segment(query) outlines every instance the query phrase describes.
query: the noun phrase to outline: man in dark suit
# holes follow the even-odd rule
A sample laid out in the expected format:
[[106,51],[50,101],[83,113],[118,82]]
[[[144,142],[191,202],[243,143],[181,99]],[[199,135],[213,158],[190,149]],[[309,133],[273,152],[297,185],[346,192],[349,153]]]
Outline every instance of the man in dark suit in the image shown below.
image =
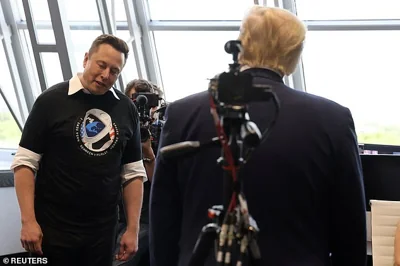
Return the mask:
[[[281,104],[279,117],[267,140],[256,149],[243,169],[243,190],[247,198],[250,213],[258,224],[260,230],[258,240],[261,253],[261,265],[286,266],[364,266],[366,262],[366,213],[362,173],[354,124],[350,110],[332,101],[289,88],[283,82],[283,76],[293,73],[300,57],[306,32],[304,25],[292,14],[282,9],[261,7],[254,7],[243,22],[240,35],[243,48],[239,58],[243,71],[251,73],[257,83],[271,85]],[[169,158],[158,156],[152,186],[150,202],[150,249],[152,266],[175,265],[187,265],[202,227],[208,223],[207,211],[212,205],[223,204],[223,171],[216,161],[222,152],[219,147],[203,148],[194,155],[181,158]],[[210,112],[209,96],[207,92],[202,92],[170,104],[167,111],[160,147],[188,140],[206,141],[216,136],[214,122]],[[273,103],[251,103],[249,107],[250,118],[263,131],[273,117]],[[205,265],[216,265],[213,252]]]

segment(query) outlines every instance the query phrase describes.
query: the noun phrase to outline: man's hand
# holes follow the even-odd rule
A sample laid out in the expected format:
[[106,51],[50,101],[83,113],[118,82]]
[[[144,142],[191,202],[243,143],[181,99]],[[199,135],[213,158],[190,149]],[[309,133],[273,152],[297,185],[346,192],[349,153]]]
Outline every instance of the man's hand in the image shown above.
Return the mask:
[[121,261],[125,261],[130,257],[136,254],[136,253],[138,249],[138,236],[136,232],[126,230],[122,237],[121,237],[119,253],[116,255],[116,259]]
[[40,255],[43,255],[42,248],[42,244],[43,234],[41,229],[37,221],[34,221],[30,222],[26,222],[22,224],[21,234],[21,238],[20,238],[22,246],[26,251],[36,253]]

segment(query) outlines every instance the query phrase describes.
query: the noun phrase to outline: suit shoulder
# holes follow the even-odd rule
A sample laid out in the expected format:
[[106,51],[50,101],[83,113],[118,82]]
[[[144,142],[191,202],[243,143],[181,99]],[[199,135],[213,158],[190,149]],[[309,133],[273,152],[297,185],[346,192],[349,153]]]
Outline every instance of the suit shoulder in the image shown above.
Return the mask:
[[295,91],[295,93],[299,95],[299,97],[303,99],[303,103],[314,111],[331,113],[334,114],[341,114],[349,112],[349,108],[333,100],[307,92]]
[[186,108],[190,107],[191,108],[186,110],[192,110],[196,108],[197,107],[204,106],[206,102],[207,104],[209,99],[209,95],[208,91],[204,91],[190,95],[178,100],[172,102],[168,104],[168,105],[174,109],[178,109],[179,110],[182,108]]

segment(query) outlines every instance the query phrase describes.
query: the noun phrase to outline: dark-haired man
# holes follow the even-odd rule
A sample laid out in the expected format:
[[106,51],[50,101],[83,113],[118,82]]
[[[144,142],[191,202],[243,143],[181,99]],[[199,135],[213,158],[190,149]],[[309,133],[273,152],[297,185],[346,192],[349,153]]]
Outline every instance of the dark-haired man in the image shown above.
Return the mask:
[[118,197],[123,184],[123,196],[127,213],[127,230],[121,240],[123,249],[117,258],[124,260],[135,253],[137,248],[138,223],[142,201],[143,183],[147,178],[142,161],[138,114],[134,105],[126,96],[112,88],[126,63],[129,51],[127,44],[123,40],[111,35],[102,35],[95,39],[89,51],[84,57],[83,64],[84,70],[67,81],[54,85],[39,96],[36,101],[25,125],[17,153],[11,168],[14,170],[15,186],[21,213],[21,244],[27,251],[45,255],[50,265],[77,265],[108,266],[112,264]]

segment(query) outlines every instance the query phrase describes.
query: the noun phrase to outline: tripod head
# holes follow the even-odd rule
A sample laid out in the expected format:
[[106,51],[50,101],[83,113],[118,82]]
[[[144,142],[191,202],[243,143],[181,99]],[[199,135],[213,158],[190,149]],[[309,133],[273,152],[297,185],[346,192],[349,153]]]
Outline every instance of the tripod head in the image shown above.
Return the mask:
[[[275,123],[279,112],[279,102],[270,85],[257,84],[251,72],[241,72],[238,60],[242,48],[239,40],[233,40],[226,43],[224,48],[227,53],[232,54],[233,63],[229,64],[229,71],[220,74],[210,80],[209,87],[211,113],[214,120],[218,136],[207,142],[193,141],[187,141],[167,146],[160,149],[161,155],[167,157],[187,155],[187,153],[196,151],[200,148],[216,144],[221,145],[221,156],[217,161],[224,170],[224,188],[222,205],[212,206],[209,210],[208,217],[213,217],[212,221],[203,227],[193,252],[189,265],[194,266],[204,265],[205,260],[213,246],[217,247],[215,257],[218,265],[230,265],[235,260],[239,263],[250,260],[255,266],[260,260],[260,254],[256,240],[258,228],[256,223],[249,213],[246,200],[241,186],[242,180],[238,174],[250,157],[252,151],[259,146],[266,137]],[[261,133],[257,125],[251,121],[248,112],[248,104],[255,102],[267,102],[272,101],[275,107],[275,116],[267,128]]]

